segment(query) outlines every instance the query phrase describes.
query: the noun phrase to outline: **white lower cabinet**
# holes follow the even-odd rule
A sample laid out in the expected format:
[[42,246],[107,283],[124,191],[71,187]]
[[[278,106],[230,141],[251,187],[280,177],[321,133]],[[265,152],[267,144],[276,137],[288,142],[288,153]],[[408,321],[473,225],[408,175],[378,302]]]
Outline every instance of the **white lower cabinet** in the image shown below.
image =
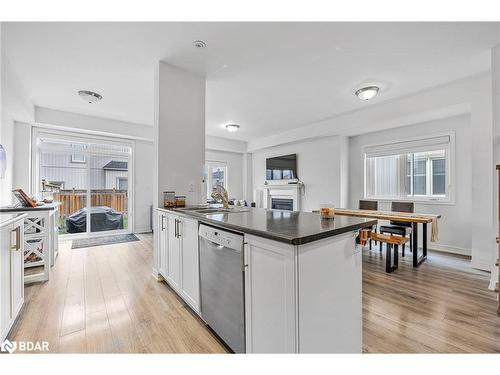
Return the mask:
[[158,272],[162,277],[166,279],[167,275],[168,263],[168,229],[167,214],[161,211],[159,211],[157,215],[157,227],[156,231],[157,235],[156,265],[157,263]]
[[158,271],[168,283],[195,312],[200,313],[199,267],[198,236],[198,220],[190,219],[178,215],[161,210],[158,210],[157,216],[158,220],[157,229],[158,233],[156,254]]
[[361,253],[355,243],[356,233],[352,232],[298,246],[290,245],[249,235],[245,235],[245,285],[246,349],[248,353],[362,353],[362,312]]
[[355,245],[355,238],[358,233],[346,233],[327,240],[321,240],[298,247],[299,333],[299,353],[362,353],[362,267],[361,248]]
[[172,288],[179,293],[181,289],[180,283],[181,281],[180,270],[181,272],[180,241],[178,235],[178,217],[174,215],[167,214],[168,230],[167,260],[168,264],[167,271],[167,281]]
[[292,353],[297,352],[296,269],[295,255],[296,251],[295,246],[285,244],[250,235],[245,235],[245,285],[246,349],[247,353]]
[[200,312],[200,292],[199,269],[198,233],[198,221],[184,218],[179,219],[178,228],[179,226],[180,252],[181,259],[180,264],[181,272],[180,270],[181,280],[180,286],[181,288],[181,296],[195,311]]
[[21,309],[24,301],[24,217],[1,228],[0,239],[0,342],[3,342],[10,330]]

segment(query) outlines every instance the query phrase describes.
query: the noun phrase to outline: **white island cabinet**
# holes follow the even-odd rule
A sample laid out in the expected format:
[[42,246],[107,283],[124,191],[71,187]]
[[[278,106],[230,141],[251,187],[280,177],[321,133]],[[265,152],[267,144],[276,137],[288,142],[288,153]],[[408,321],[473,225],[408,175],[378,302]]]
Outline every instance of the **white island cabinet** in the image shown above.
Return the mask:
[[155,263],[157,270],[157,274],[161,275],[167,282],[195,312],[199,313],[200,309],[198,237],[198,221],[161,210],[157,210],[157,214]]
[[[224,230],[243,234],[244,240],[241,272],[244,294],[240,297],[244,300],[245,318],[245,352],[250,353],[362,353],[362,288],[361,249],[355,242],[360,228],[370,227],[375,223],[353,218],[338,218],[335,222],[323,223],[311,213],[297,213],[296,228],[289,229],[290,235],[285,235],[286,229],[267,231],[268,226],[256,226],[267,230],[252,230],[252,235],[245,232],[256,217],[261,216],[260,223],[269,217],[271,221],[283,215],[270,215],[265,211],[248,211],[246,220],[242,211],[226,215],[220,223],[212,217],[197,215],[188,211],[181,213],[158,208],[156,231],[155,274],[163,277],[166,281],[189,306],[200,315],[200,279],[198,233],[199,222]],[[324,227],[330,230],[326,233],[321,231]],[[226,310],[221,305],[221,315]]]
[[362,353],[362,334],[361,251],[354,241],[358,232],[349,232],[343,234],[297,246],[270,240],[250,235],[245,235],[245,284],[246,340],[247,352],[252,353]]

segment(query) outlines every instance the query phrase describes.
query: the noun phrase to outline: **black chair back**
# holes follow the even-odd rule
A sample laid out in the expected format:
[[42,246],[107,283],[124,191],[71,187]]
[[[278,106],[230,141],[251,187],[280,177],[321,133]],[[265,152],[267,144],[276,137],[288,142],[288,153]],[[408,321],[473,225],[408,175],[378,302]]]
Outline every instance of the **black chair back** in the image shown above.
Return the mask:
[[[391,207],[391,211],[398,212],[404,212],[413,213],[414,211],[414,203],[412,202],[392,202]],[[407,222],[390,221],[391,225],[407,227],[411,227],[411,223]]]
[[378,203],[377,201],[367,200],[359,200],[359,209],[364,210],[374,210],[374,211],[378,210]]

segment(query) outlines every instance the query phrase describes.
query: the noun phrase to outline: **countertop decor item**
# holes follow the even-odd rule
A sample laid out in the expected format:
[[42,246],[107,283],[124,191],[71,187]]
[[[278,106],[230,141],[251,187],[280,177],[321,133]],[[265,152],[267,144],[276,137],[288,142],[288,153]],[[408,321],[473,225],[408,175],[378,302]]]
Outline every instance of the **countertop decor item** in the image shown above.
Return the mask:
[[35,207],[37,206],[37,202],[33,199],[28,196],[22,189],[16,189],[12,191],[15,196],[24,207]]

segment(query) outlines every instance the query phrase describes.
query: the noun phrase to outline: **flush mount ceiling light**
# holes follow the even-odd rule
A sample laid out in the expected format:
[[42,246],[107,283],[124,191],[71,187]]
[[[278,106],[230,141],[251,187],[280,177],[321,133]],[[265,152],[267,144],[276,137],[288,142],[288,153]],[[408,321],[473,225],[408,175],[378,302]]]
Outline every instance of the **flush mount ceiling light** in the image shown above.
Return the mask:
[[79,92],[78,90],[78,95],[86,102],[90,104],[92,104],[102,100],[102,96],[100,94],[90,91],[84,90],[80,90]]
[[359,89],[355,93],[355,95],[361,100],[369,100],[373,98],[378,94],[379,88],[380,87],[374,86],[370,86]]
[[197,40],[193,42],[193,45],[197,48],[205,48],[207,46],[205,42],[201,40]]
[[227,126],[226,124],[226,129],[230,132],[237,132],[239,130],[240,126],[236,124],[228,124]]

